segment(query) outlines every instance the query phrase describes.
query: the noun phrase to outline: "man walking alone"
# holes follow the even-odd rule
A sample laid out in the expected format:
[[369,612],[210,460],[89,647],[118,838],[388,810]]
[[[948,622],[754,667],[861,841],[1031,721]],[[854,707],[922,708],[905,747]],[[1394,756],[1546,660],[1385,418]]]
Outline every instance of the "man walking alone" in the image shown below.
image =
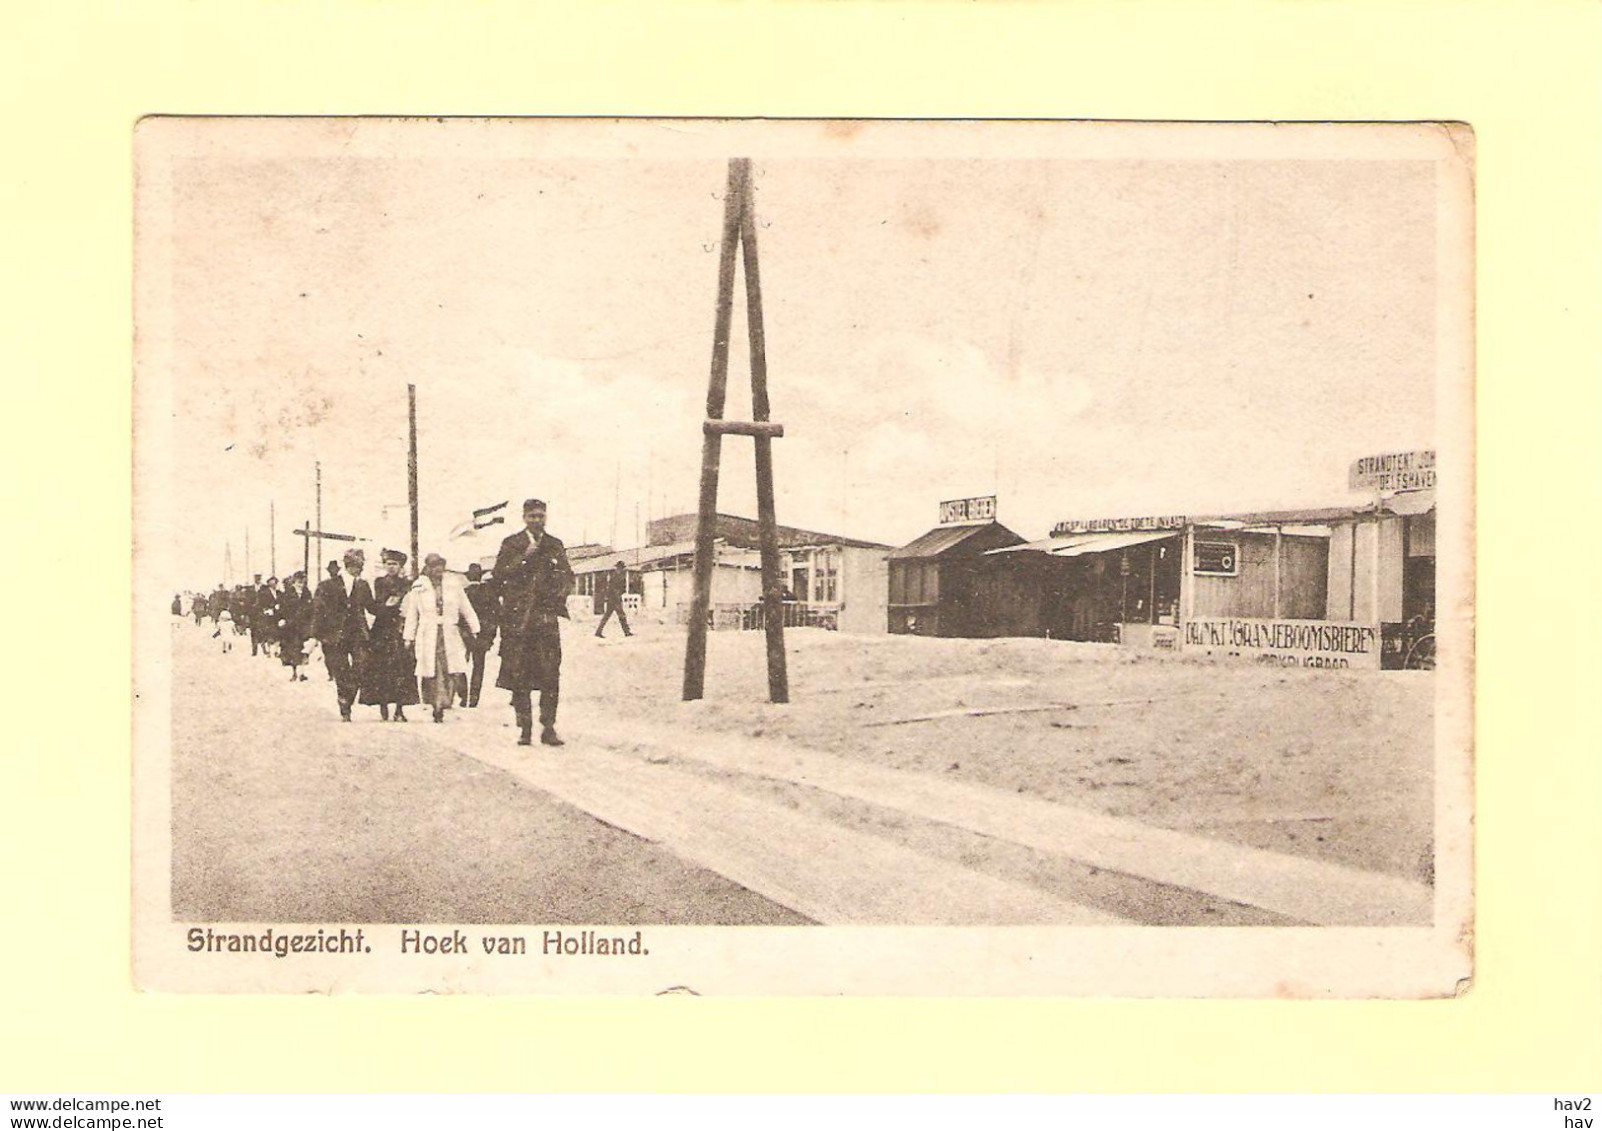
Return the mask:
[[626,563],[620,559],[604,580],[603,615],[595,633],[596,637],[604,637],[604,630],[609,620],[615,613],[626,637],[632,636],[623,602],[623,598],[628,591],[628,577]]

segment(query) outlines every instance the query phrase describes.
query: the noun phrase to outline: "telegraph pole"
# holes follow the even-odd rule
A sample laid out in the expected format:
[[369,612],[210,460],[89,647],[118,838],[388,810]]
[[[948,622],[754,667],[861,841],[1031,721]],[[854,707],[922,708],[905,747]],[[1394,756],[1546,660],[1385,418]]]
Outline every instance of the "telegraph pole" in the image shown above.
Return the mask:
[[[783,621],[771,441],[784,435],[783,425],[770,420],[765,341],[749,159],[732,159],[729,164],[706,419],[703,424],[703,447],[694,568],[694,588],[688,630],[682,699],[702,699],[713,581],[721,439],[726,434],[754,437],[760,549],[770,702],[778,704],[789,702],[787,664],[783,641]],[[724,420],[736,252],[742,248],[746,295],[753,421]]]
[[408,383],[409,421],[409,455],[408,460],[410,527],[410,573],[413,578],[417,577],[419,570],[418,444],[416,397],[416,386]]
[[302,529],[303,543],[303,573],[305,574],[306,582],[309,587],[318,579],[310,572],[310,553],[312,524],[310,518],[304,520]]
[[[316,484],[315,515],[317,536],[316,537],[316,556],[319,563],[319,571],[322,567],[323,553],[321,547],[322,513],[321,509],[322,497],[322,486],[320,461],[316,461]],[[311,576],[308,571],[308,584]]]

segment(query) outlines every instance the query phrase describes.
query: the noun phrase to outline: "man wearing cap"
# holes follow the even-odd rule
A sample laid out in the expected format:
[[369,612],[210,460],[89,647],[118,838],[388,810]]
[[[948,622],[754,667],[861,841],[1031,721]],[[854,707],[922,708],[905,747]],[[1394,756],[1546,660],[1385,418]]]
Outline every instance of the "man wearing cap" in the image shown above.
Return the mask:
[[558,618],[568,616],[566,599],[574,589],[574,576],[561,541],[545,531],[547,507],[541,499],[527,499],[522,507],[525,529],[503,540],[493,572],[501,595],[501,664],[496,686],[510,691],[519,729],[519,745],[531,744],[532,718],[531,691],[540,690],[541,743],[548,746],[564,745],[555,730],[560,681],[561,645]]
[[475,562],[468,566],[466,572],[467,581],[466,590],[468,598],[480,622],[480,630],[474,637],[470,652],[471,672],[469,688],[463,706],[476,708],[479,702],[487,656],[494,642],[500,621],[500,602],[493,580],[485,581],[481,566]]

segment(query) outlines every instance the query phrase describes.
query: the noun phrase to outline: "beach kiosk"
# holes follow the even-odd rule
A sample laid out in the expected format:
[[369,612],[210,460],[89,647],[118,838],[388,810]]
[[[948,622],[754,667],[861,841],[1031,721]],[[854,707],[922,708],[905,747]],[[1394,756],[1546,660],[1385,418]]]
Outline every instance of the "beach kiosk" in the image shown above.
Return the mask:
[[1009,635],[995,592],[995,569],[985,558],[987,551],[1022,543],[1023,538],[997,521],[995,495],[941,502],[938,526],[888,554],[889,574],[888,628],[891,633],[951,637],[976,637]]

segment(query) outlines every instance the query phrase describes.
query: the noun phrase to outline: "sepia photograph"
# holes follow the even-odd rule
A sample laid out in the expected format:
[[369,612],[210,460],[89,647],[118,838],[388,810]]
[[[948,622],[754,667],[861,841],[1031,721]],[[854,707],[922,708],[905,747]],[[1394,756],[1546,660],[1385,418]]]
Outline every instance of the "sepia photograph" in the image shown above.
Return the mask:
[[133,964],[138,985],[158,991],[1416,997],[1460,994],[1473,976],[1473,132],[1459,124],[150,117],[137,125],[135,159]]

